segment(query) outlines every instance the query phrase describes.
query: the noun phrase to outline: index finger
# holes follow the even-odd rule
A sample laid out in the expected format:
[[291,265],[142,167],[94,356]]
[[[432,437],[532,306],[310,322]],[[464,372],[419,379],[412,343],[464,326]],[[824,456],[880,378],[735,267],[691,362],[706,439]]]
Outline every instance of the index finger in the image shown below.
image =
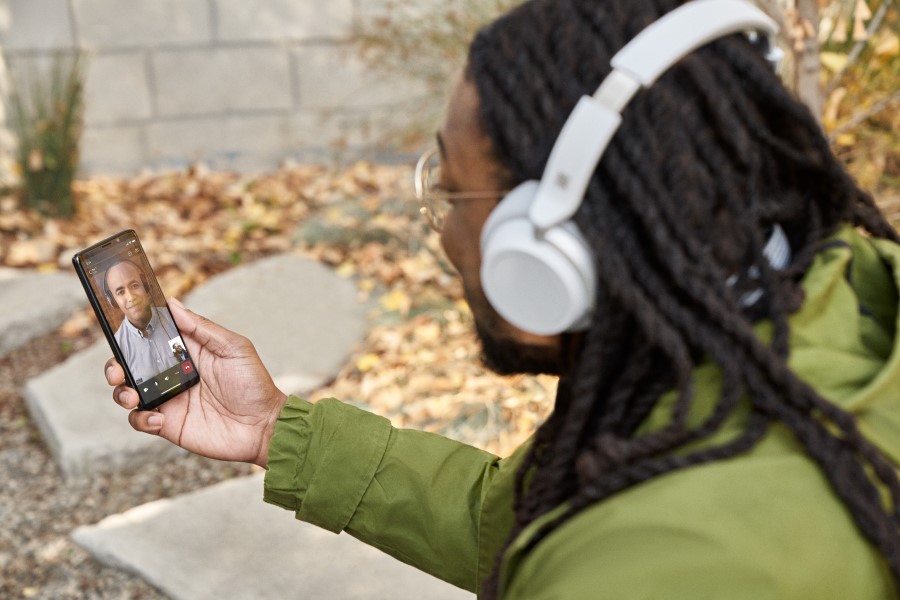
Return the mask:
[[115,358],[116,357],[112,357],[107,360],[104,367],[104,371],[108,384],[112,386],[116,386],[124,383],[125,379],[124,371]]

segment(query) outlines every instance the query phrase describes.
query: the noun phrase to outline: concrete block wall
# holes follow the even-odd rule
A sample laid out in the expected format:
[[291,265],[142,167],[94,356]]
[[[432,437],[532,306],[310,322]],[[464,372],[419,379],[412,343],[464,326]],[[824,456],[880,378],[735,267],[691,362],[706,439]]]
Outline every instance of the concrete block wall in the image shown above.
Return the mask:
[[182,168],[199,160],[215,168],[255,171],[274,168],[284,160],[324,161],[355,155],[382,156],[391,149],[377,142],[383,139],[379,117],[403,100],[422,92],[414,81],[386,81],[366,71],[350,43],[355,23],[372,0],[21,0],[0,0],[0,43],[12,83],[36,72],[55,52],[81,49],[86,53],[85,126],[82,142],[82,170],[84,174],[131,174],[144,168],[159,169]]

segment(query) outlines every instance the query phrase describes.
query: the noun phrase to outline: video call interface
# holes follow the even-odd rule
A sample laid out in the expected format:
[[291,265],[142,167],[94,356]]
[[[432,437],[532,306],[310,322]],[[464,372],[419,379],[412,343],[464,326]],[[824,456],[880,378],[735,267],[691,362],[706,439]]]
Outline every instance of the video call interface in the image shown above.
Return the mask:
[[167,305],[137,238],[132,235],[123,235],[114,239],[110,245],[98,248],[83,257],[82,264],[98,299],[103,315],[114,335],[115,341],[144,401],[148,403],[183,386],[188,381],[197,376],[184,342],[179,334]]

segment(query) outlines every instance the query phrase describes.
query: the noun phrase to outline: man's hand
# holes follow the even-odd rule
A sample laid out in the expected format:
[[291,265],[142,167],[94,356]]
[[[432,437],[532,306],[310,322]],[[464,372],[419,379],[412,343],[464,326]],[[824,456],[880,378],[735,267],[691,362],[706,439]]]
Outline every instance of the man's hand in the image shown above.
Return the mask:
[[[200,383],[164,403],[155,411],[132,410],[128,419],[134,429],[159,436],[194,453],[220,460],[250,462],[265,467],[270,441],[278,415],[287,398],[275,385],[252,344],[248,339],[188,310],[178,300],[170,299],[169,306],[192,359],[201,377]],[[115,387],[112,398],[126,409],[137,409],[138,393],[125,385],[124,370],[112,357],[104,366],[108,383]]]

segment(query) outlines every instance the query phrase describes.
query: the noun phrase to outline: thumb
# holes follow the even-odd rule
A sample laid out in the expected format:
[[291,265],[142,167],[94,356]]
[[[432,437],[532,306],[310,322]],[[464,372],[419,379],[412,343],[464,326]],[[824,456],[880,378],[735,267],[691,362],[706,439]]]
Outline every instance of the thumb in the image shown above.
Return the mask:
[[185,337],[196,342],[214,354],[223,357],[239,354],[242,345],[245,340],[242,336],[188,309],[176,298],[170,298],[168,302],[174,319],[178,328]]
[[167,302],[170,311],[180,331],[186,334],[195,330],[200,316],[185,307],[181,301],[176,298],[170,297]]

